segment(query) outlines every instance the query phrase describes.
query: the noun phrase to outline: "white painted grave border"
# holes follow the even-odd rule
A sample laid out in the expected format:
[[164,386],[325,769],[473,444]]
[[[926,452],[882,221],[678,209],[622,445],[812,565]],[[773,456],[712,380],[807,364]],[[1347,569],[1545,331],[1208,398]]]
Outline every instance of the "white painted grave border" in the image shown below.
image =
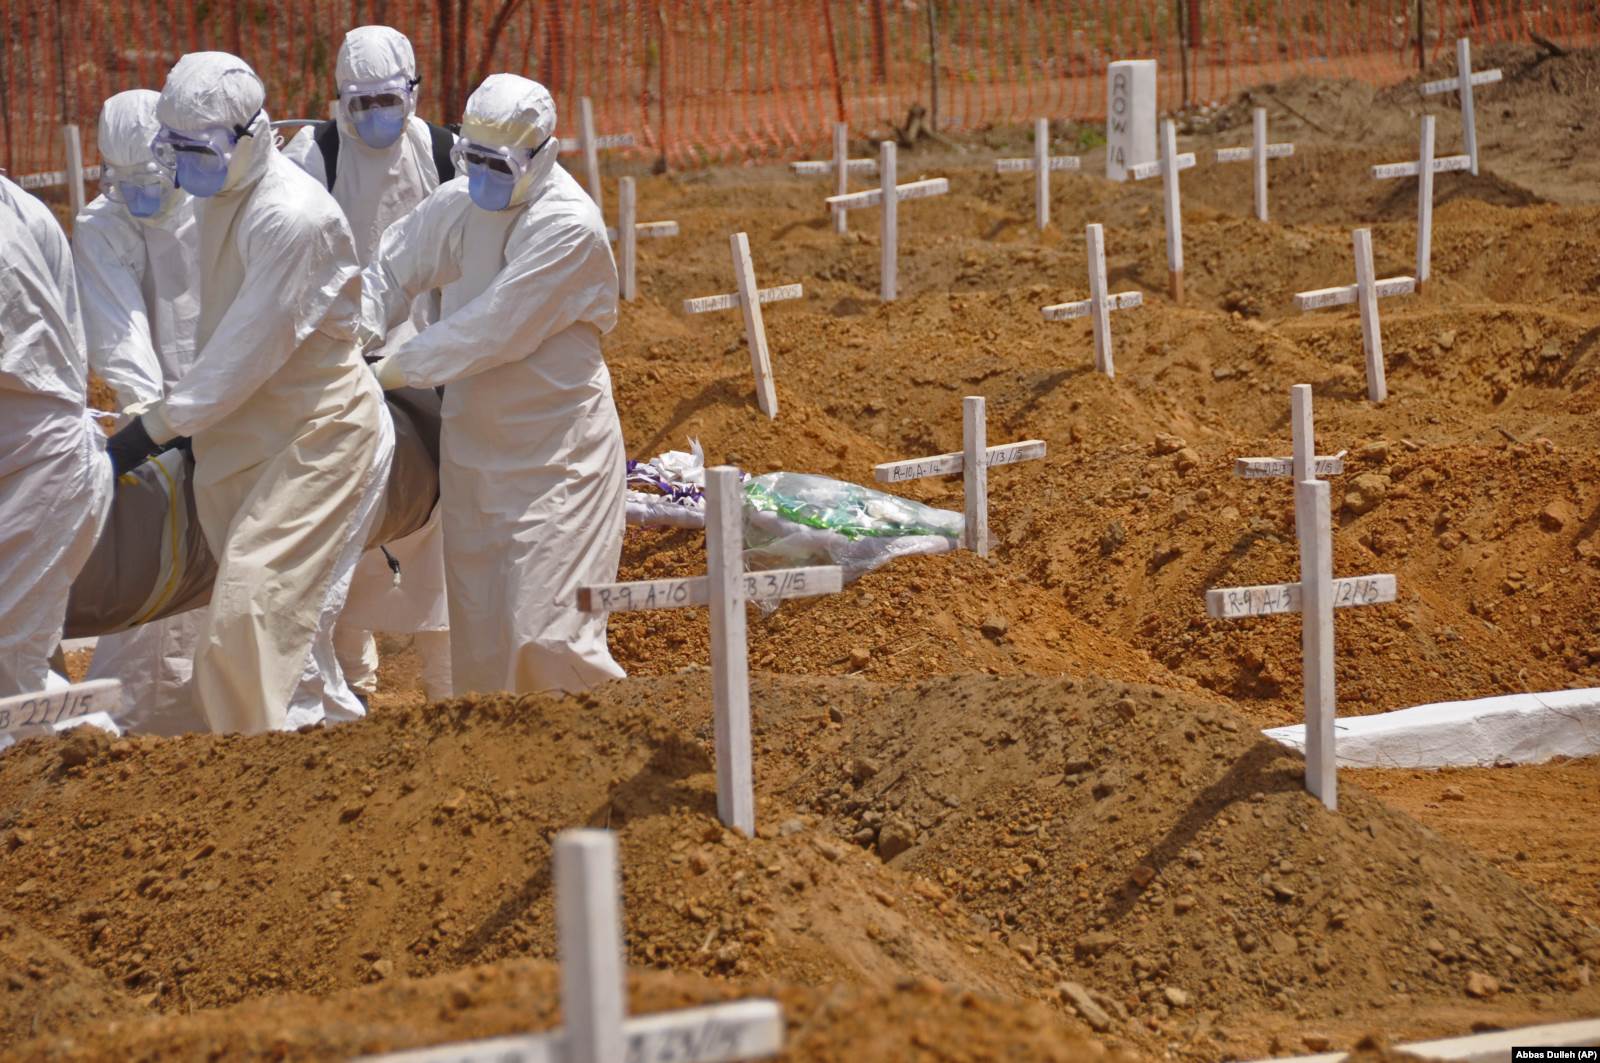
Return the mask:
[[685,300],[682,308],[687,315],[737,308],[742,310],[747,344],[750,350],[759,408],[770,418],[777,417],[778,405],[761,305],[765,303],[802,298],[803,285],[795,284],[766,289],[757,289],[747,234],[741,231],[730,235],[730,247],[738,292]]
[[899,483],[922,478],[962,473],[965,521],[962,546],[986,558],[989,551],[987,468],[1045,458],[1047,445],[1042,440],[1028,440],[989,447],[986,442],[986,400],[980,396],[968,396],[963,399],[963,452],[877,464],[874,468],[874,478],[881,483]]
[[[898,201],[925,198],[947,194],[950,188],[946,178],[932,178],[901,185],[897,183],[897,145],[892,140],[880,142],[879,170],[882,183],[881,188],[827,197],[829,207],[844,210],[882,206],[880,234],[880,298],[885,302],[897,299]],[[884,195],[891,188],[894,194]]]
[[1291,157],[1294,153],[1294,144],[1290,142],[1267,143],[1267,113],[1265,107],[1255,107],[1252,112],[1252,145],[1248,147],[1220,149],[1215,153],[1215,162],[1220,163],[1250,161],[1254,163],[1254,206],[1257,219],[1264,222],[1269,220],[1267,163],[1269,159]]
[[[745,602],[837,593],[843,586],[842,570],[832,566],[745,572],[743,565],[743,494],[738,469],[719,465],[706,471],[706,524],[707,576],[684,579],[605,584],[579,588],[577,605],[584,612],[606,612],[624,609],[675,608],[709,604],[718,813],[724,823],[753,837],[755,821]],[[747,595],[752,576],[756,584],[756,596]]]
[[1380,298],[1411,293],[1416,290],[1416,278],[1406,276],[1376,280],[1375,276],[1370,229],[1355,229],[1352,234],[1357,280],[1357,284],[1296,293],[1293,301],[1298,310],[1303,311],[1355,302],[1359,307],[1369,400],[1382,403],[1387,397],[1386,380],[1378,302]]
[[602,830],[565,830],[556,837],[553,848],[555,902],[561,970],[563,1027],[546,1033],[495,1038],[367,1057],[367,1063],[722,1063],[769,1058],[782,1052],[785,1029],[781,1006],[775,1000],[746,1000],[627,1018],[617,848],[613,833]]
[[1292,473],[1295,483],[1295,521],[1300,554],[1300,580],[1292,583],[1206,590],[1207,614],[1226,619],[1298,612],[1302,618],[1302,656],[1304,677],[1306,788],[1331,811],[1337,810],[1337,764],[1335,737],[1334,609],[1379,604],[1396,600],[1397,586],[1392,573],[1335,579],[1332,572],[1331,504],[1329,484],[1316,478],[1311,386],[1302,384],[1291,388],[1293,446]]
[[1055,171],[1079,171],[1081,160],[1075,156],[1050,156],[1049,151],[1050,132],[1048,118],[1037,118],[1034,124],[1033,156],[1026,158],[1003,158],[995,161],[995,172],[999,174],[1023,172],[1032,172],[1035,178],[1034,187],[1036,206],[1036,227],[1042,230],[1048,226],[1050,215],[1050,172]]
[[1114,363],[1109,316],[1111,311],[1142,306],[1142,293],[1132,291],[1110,295],[1106,290],[1108,286],[1105,263],[1103,229],[1097,222],[1086,226],[1087,263],[1090,298],[1070,303],[1058,304],[1041,308],[1045,320],[1066,320],[1090,315],[1092,324],[1096,369],[1114,378]]

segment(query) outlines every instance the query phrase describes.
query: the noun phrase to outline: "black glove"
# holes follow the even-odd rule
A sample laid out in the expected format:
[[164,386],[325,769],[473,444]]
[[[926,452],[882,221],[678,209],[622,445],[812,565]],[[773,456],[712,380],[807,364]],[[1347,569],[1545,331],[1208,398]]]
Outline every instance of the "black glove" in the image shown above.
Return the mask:
[[153,442],[144,425],[141,417],[135,417],[132,421],[114,434],[107,442],[107,451],[112,463],[114,476],[118,477],[142,464],[150,458],[169,448]]

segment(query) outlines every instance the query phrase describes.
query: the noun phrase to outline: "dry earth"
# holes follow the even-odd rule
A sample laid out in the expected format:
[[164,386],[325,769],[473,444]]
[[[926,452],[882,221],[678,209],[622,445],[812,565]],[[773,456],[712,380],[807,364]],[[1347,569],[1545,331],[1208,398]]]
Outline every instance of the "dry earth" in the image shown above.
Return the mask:
[[[1273,222],[1251,218],[1248,167],[1213,167],[1210,149],[1244,142],[1249,100],[1187,118],[1184,145],[1208,160],[1184,175],[1188,305],[1167,300],[1159,189],[1070,174],[1057,175],[1051,230],[1034,232],[1028,179],[988,173],[987,159],[1025,143],[1015,129],[901,157],[902,179],[948,174],[953,192],[901,210],[901,301],[878,303],[876,212],[862,212],[841,240],[821,212],[822,185],[772,168],[734,168],[643,180],[640,219],[678,219],[683,236],[641,246],[642,294],[606,342],[631,455],[643,457],[701,439],[711,460],[869,481],[873,463],[958,448],[962,395],[988,396],[991,440],[1045,438],[1049,459],[993,472],[992,559],[963,554],[898,562],[833,595],[750,618],[761,830],[748,840],[717,826],[712,792],[705,617],[696,611],[616,616],[611,640],[634,679],[579,698],[476,698],[424,707],[405,639],[386,639],[382,690],[370,720],[333,731],[245,738],[35,740],[0,759],[0,1050],[24,1059],[316,1058],[553,1024],[548,849],[553,831],[590,822],[620,831],[636,1007],[774,992],[789,1013],[792,1059],[1083,1059],[1102,1051],[1208,1060],[1600,1014],[1597,761],[1441,773],[1346,772],[1337,816],[1299,789],[1300,762],[1253,733],[1300,716],[1299,627],[1290,616],[1222,623],[1204,617],[1204,588],[1295,577],[1292,503],[1285,483],[1236,480],[1233,458],[1287,452],[1289,386],[1313,385],[1320,450],[1350,452],[1350,471],[1334,482],[1338,573],[1395,572],[1400,601],[1338,616],[1339,711],[1348,715],[1525,690],[1600,685],[1600,375],[1600,153],[1588,128],[1600,97],[1600,55],[1541,57],[1529,47],[1485,55],[1507,78],[1480,94],[1485,172],[1439,179],[1432,281],[1424,294],[1383,302],[1390,401],[1367,403],[1355,309],[1294,313],[1293,292],[1353,280],[1349,229],[1372,227],[1380,276],[1412,272],[1415,182],[1372,182],[1368,166],[1415,156],[1415,89],[1299,81],[1257,92],[1297,154],[1272,166]],[[758,415],[737,315],[684,318],[681,299],[732,289],[726,236],[748,231],[761,283],[805,282],[806,299],[766,311],[782,414]],[[1093,373],[1087,323],[1044,323],[1038,306],[1086,296],[1082,227],[1104,223],[1114,288],[1143,290],[1146,306],[1115,314],[1116,380]],[[691,574],[704,566],[701,536],[679,531],[630,531],[624,577]],[[959,510],[959,482],[922,481],[908,495]],[[1456,113],[1437,99],[1442,153],[1458,150]]]

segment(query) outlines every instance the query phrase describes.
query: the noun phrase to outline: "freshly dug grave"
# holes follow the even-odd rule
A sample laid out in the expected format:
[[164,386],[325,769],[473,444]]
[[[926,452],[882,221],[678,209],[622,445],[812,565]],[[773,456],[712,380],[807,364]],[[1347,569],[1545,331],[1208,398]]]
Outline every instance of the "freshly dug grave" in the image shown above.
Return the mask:
[[[319,997],[288,993],[220,1009],[122,1022],[87,1024],[58,1037],[42,1037],[14,1045],[6,1059],[44,1063],[117,1059],[118,1063],[152,1063],[175,1059],[266,1059],[313,1063],[360,1054],[539,1031],[559,1025],[559,972],[547,961],[513,960],[406,982],[381,984]],[[629,978],[629,1010],[640,1014],[756,996],[778,999],[788,1028],[782,1060],[792,1063],[902,1063],[935,1058],[954,1061],[1027,1060],[1043,1063],[1111,1063],[1136,1057],[1110,1050],[1083,1034],[1080,1026],[1041,1005],[999,1001],[949,988],[928,977],[881,988],[834,986],[827,989],[759,982],[733,986],[687,975],[635,971]]]
[[[111,984],[114,999],[172,1014],[257,1000],[242,1032],[269,1027],[283,994],[333,992],[554,952],[548,839],[568,825],[608,826],[620,835],[629,959],[636,966],[705,973],[745,988],[763,980],[884,992],[906,979],[930,979],[988,997],[1038,1001],[1092,1025],[1107,1041],[1149,1050],[1174,1041],[1197,1059],[1267,1049],[1271,1038],[1318,1018],[1341,1044],[1374,1030],[1404,1036],[1600,1010],[1600,990],[1582,984],[1600,958],[1600,938],[1482,860],[1347,786],[1339,815],[1327,813],[1301,790],[1299,758],[1261,741],[1225,703],[1104,679],[941,677],[893,686],[843,679],[758,679],[754,689],[760,837],[746,840],[715,822],[708,676],[630,680],[577,698],[473,698],[417,710],[391,710],[340,728],[246,738],[113,739],[88,731],[25,743],[0,759],[0,895],[15,914]],[[153,1026],[139,1037],[220,1037],[226,1022]],[[302,1051],[313,1052],[326,1031],[310,1024]]]
[[[663,692],[640,682],[606,687],[600,699],[484,698],[421,710],[387,712],[352,726],[300,734],[117,740],[85,728],[64,739],[24,743],[0,759],[0,894],[10,908],[124,988],[166,1011],[213,1007],[279,991],[324,992],[388,978],[430,974],[509,956],[554,955],[549,841],[559,829],[587,824],[619,831],[633,962],[730,976],[890,984],[898,977],[930,975],[957,986],[1022,997],[1049,989],[995,945],[932,913],[941,892],[793,824],[782,837],[744,839],[716,822],[712,764],[703,745],[652,708]],[[777,807],[763,812],[769,824],[790,819]]]
[[1339,813],[1328,813],[1302,789],[1303,761],[1250,731],[1230,709],[1150,688],[1093,680],[982,679],[970,677],[871,691],[826,743],[813,740],[782,793],[817,814],[839,837],[876,851],[893,867],[928,876],[986,919],[989,931],[1011,944],[1022,966],[1103,991],[1114,1025],[1139,1022],[1191,1047],[1238,1048],[1274,1027],[1260,1013],[1278,1016],[1281,1026],[1370,1022],[1375,1013],[1396,1028],[1426,1026],[1435,1005],[1453,1012],[1471,996],[1535,1007],[1563,996],[1575,1010],[1600,1005],[1600,989],[1585,988],[1600,957],[1600,928],[1572,921],[1524,885],[1350,785],[1341,788]]

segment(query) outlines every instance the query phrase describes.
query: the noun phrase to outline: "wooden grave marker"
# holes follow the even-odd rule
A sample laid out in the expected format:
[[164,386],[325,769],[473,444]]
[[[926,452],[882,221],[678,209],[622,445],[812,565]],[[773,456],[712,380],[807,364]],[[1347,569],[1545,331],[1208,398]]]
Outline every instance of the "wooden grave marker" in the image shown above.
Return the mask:
[[1174,301],[1180,304],[1184,301],[1182,278],[1183,267],[1182,222],[1179,183],[1180,171],[1196,166],[1196,156],[1192,153],[1179,154],[1176,149],[1175,123],[1170,119],[1162,119],[1160,157],[1157,161],[1132,165],[1126,168],[1133,180],[1143,180],[1159,174],[1163,179],[1163,208],[1169,271],[1169,290]]
[[991,467],[1041,459],[1046,456],[1046,443],[1040,440],[1028,440],[994,446],[987,446],[985,398],[969,395],[963,399],[963,451],[879,464],[874,467],[874,477],[880,483],[897,483],[928,477],[962,473],[965,517],[962,546],[985,558],[989,552],[987,470]]
[[586,187],[595,204],[603,210],[603,193],[598,154],[601,149],[634,146],[635,136],[627,133],[596,136],[592,102],[586,95],[580,99],[579,114],[579,135],[574,138],[560,138],[558,145],[560,154],[582,152]]
[[769,999],[751,999],[628,1018],[616,836],[607,830],[571,829],[559,833],[553,843],[553,878],[561,978],[562,1028],[541,1034],[507,1036],[368,1057],[366,1063],[722,1063],[770,1058],[782,1052],[785,1029],[780,1003]]
[[1086,228],[1086,238],[1090,299],[1042,307],[1045,320],[1058,321],[1090,316],[1092,324],[1095,356],[1095,368],[1109,377],[1114,377],[1114,363],[1110,327],[1110,311],[1142,306],[1142,292],[1129,291],[1108,295],[1102,225],[1092,222]]
[[1410,162],[1372,166],[1372,178],[1387,179],[1416,175],[1419,180],[1418,195],[1417,251],[1416,272],[1417,291],[1421,290],[1431,273],[1431,228],[1434,173],[1470,170],[1471,162],[1469,155],[1435,157],[1435,136],[1436,120],[1433,115],[1424,115],[1421,119],[1418,160]]
[[635,180],[631,177],[621,177],[619,181],[619,214],[617,227],[607,227],[607,240],[618,244],[619,292],[622,299],[633,302],[637,297],[637,241],[639,237],[654,238],[666,238],[680,235],[677,221],[638,222]]
[[[1296,385],[1291,392],[1293,455],[1288,472],[1295,484],[1295,518],[1300,557],[1300,580],[1293,583],[1207,590],[1205,598],[1208,616],[1222,620],[1298,612],[1302,617],[1302,648],[1306,726],[1306,788],[1330,810],[1337,810],[1337,762],[1334,726],[1336,716],[1333,610],[1339,608],[1373,605],[1396,601],[1397,587],[1393,574],[1333,578],[1330,487],[1316,473],[1336,462],[1342,470],[1342,458],[1314,457],[1310,385]],[[1278,463],[1279,458],[1241,460]]]
[[577,603],[579,610],[592,613],[709,606],[718,814],[724,823],[752,837],[755,830],[745,601],[774,601],[839,592],[843,587],[842,570],[835,565],[744,572],[742,494],[739,471],[727,465],[706,470],[706,528],[707,576],[596,585],[580,588]]
[[1215,153],[1215,162],[1220,163],[1250,161],[1254,163],[1254,206],[1257,219],[1264,222],[1269,221],[1267,163],[1269,159],[1289,157],[1295,153],[1293,142],[1267,143],[1267,113],[1265,107],[1255,107],[1252,113],[1252,146],[1220,149]]
[[1422,95],[1434,95],[1452,92],[1459,93],[1464,138],[1471,174],[1479,174],[1479,154],[1475,124],[1473,86],[1499,82],[1503,71],[1496,69],[1474,73],[1471,69],[1471,47],[1469,38],[1459,38],[1456,47],[1458,72],[1456,76],[1423,84],[1420,89]]
[[[949,190],[948,179],[940,177],[897,185],[897,144],[891,140],[880,142],[879,172],[882,184],[880,188],[828,197],[826,201],[830,206],[846,210],[882,206],[880,238],[880,298],[885,302],[897,299],[897,278],[898,206],[899,201],[932,197],[947,194]],[[885,190],[893,194],[885,195]]]
[[737,288],[737,292],[684,300],[683,313],[696,314],[738,308],[742,310],[746,337],[750,351],[759,407],[769,418],[776,418],[778,406],[761,304],[803,298],[803,286],[799,283],[764,289],[757,289],[747,233],[739,232],[730,235],[730,246]]
[[1049,154],[1049,119],[1037,118],[1034,124],[1033,156],[1026,158],[1002,158],[995,161],[996,174],[1023,172],[1033,172],[1036,207],[1036,226],[1041,230],[1048,227],[1050,216],[1050,172],[1055,171],[1079,171],[1080,159],[1075,156],[1053,156]]
[[[847,123],[839,122],[834,124],[833,139],[833,159],[826,160],[797,161],[790,164],[793,172],[799,175],[833,175],[835,179],[835,195],[844,195],[849,193],[848,173],[877,174],[878,162],[870,158],[848,159],[848,146],[849,128]],[[832,208],[835,232],[842,235],[847,232],[847,208],[836,206]]]
[[1357,280],[1356,284],[1296,293],[1294,299],[1296,309],[1302,312],[1332,306],[1356,303],[1359,308],[1366,366],[1369,398],[1374,402],[1385,401],[1387,393],[1378,305],[1379,298],[1412,293],[1416,287],[1415,278],[1409,276],[1375,279],[1370,229],[1358,229],[1352,232]]

